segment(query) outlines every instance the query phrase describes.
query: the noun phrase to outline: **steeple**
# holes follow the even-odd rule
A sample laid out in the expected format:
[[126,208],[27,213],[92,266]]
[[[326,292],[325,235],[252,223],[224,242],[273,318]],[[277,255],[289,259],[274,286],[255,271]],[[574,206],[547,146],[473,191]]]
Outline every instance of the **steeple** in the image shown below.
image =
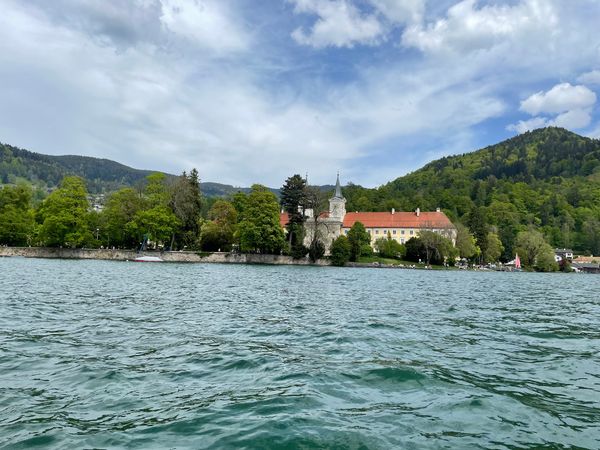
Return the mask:
[[342,191],[341,193],[341,188],[339,176],[339,172],[338,171],[337,176],[335,190],[334,198],[343,198]]
[[329,218],[335,220],[342,222],[344,217],[346,213],[345,206],[346,200],[343,196],[338,171],[336,182],[335,190],[334,195],[329,201]]

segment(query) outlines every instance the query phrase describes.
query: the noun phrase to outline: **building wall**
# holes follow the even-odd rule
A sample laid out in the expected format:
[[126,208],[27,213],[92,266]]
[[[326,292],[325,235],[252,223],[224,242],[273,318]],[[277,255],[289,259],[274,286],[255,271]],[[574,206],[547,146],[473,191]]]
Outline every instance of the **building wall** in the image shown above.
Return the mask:
[[[365,228],[371,236],[371,245],[374,246],[375,240],[388,237],[388,231],[390,234],[391,238],[402,244],[404,244],[411,238],[419,236],[421,229],[415,228],[395,228],[373,227]],[[450,239],[455,246],[456,244],[456,229],[426,229],[429,231],[437,232]],[[343,227],[341,232],[346,236],[351,228]]]

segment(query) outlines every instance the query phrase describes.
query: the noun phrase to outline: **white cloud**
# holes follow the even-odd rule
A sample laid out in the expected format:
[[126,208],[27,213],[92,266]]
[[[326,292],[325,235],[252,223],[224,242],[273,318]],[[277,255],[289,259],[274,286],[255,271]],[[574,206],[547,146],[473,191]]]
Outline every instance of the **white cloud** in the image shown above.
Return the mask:
[[294,29],[292,36],[299,44],[312,46],[316,48],[331,47],[352,47],[356,44],[374,45],[378,43],[385,31],[383,26],[375,15],[362,13],[351,1],[343,0],[293,0],[295,4],[295,13],[315,14],[319,17],[307,33],[303,28]]
[[162,13],[161,20],[165,28],[173,33],[189,40],[194,44],[219,52],[237,51],[247,49],[249,42],[249,37],[235,21],[227,7],[227,3],[216,0],[161,0],[162,6]]
[[512,124],[507,127],[507,130],[516,132],[520,134],[539,128],[547,127],[549,124],[547,119],[542,117],[536,117],[531,119],[523,121],[523,120],[519,121],[515,124]]
[[369,0],[372,5],[387,19],[392,22],[402,24],[417,22],[421,21],[425,11],[425,0]]
[[464,0],[449,8],[445,17],[428,24],[414,24],[405,30],[402,37],[402,42],[405,46],[417,48],[425,52],[439,53],[451,51],[461,53],[479,50],[488,50],[497,46],[505,46],[517,41],[521,46],[526,41],[530,46],[540,33],[550,33],[559,20],[551,1],[545,0],[525,0],[514,5],[491,4],[478,7],[478,0]]
[[556,126],[571,129],[581,129],[587,127],[592,121],[592,110],[597,98],[595,93],[583,85],[573,86],[569,83],[562,83],[555,86],[546,92],[540,91],[521,102],[520,110],[528,113],[533,116],[544,114],[557,115],[553,120],[543,117],[537,117],[508,126],[507,129],[521,133],[529,130],[546,126]]
[[600,85],[600,70],[594,70],[585,73],[578,77],[577,80],[580,83],[590,85]]
[[546,92],[541,91],[532,95],[521,103],[520,110],[528,113],[532,115],[543,113],[557,114],[573,110],[580,110],[592,107],[596,101],[596,94],[586,87],[581,85],[573,86],[569,83],[561,83]]

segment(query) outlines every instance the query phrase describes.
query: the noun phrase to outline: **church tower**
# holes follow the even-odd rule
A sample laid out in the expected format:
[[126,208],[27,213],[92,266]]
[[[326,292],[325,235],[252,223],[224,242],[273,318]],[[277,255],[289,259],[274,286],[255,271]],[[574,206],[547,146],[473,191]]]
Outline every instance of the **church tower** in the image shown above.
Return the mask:
[[343,197],[338,172],[336,183],[334,196],[329,200],[329,216],[330,220],[335,220],[341,222],[343,222],[346,211],[345,207],[346,199]]

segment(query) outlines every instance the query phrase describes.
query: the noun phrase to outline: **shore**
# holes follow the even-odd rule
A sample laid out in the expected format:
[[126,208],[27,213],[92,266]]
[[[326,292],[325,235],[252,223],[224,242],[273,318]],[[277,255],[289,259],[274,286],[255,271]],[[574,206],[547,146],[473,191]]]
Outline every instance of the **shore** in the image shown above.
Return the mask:
[[88,259],[122,261],[131,261],[140,256],[159,256],[164,262],[185,263],[220,263],[243,264],[300,265],[329,266],[331,261],[323,259],[313,263],[307,259],[296,260],[289,256],[279,255],[251,254],[242,254],[223,252],[203,252],[185,251],[145,252],[139,253],[134,250],[112,249],[82,249],[35,247],[0,247],[0,257],[15,257],[61,259]]

